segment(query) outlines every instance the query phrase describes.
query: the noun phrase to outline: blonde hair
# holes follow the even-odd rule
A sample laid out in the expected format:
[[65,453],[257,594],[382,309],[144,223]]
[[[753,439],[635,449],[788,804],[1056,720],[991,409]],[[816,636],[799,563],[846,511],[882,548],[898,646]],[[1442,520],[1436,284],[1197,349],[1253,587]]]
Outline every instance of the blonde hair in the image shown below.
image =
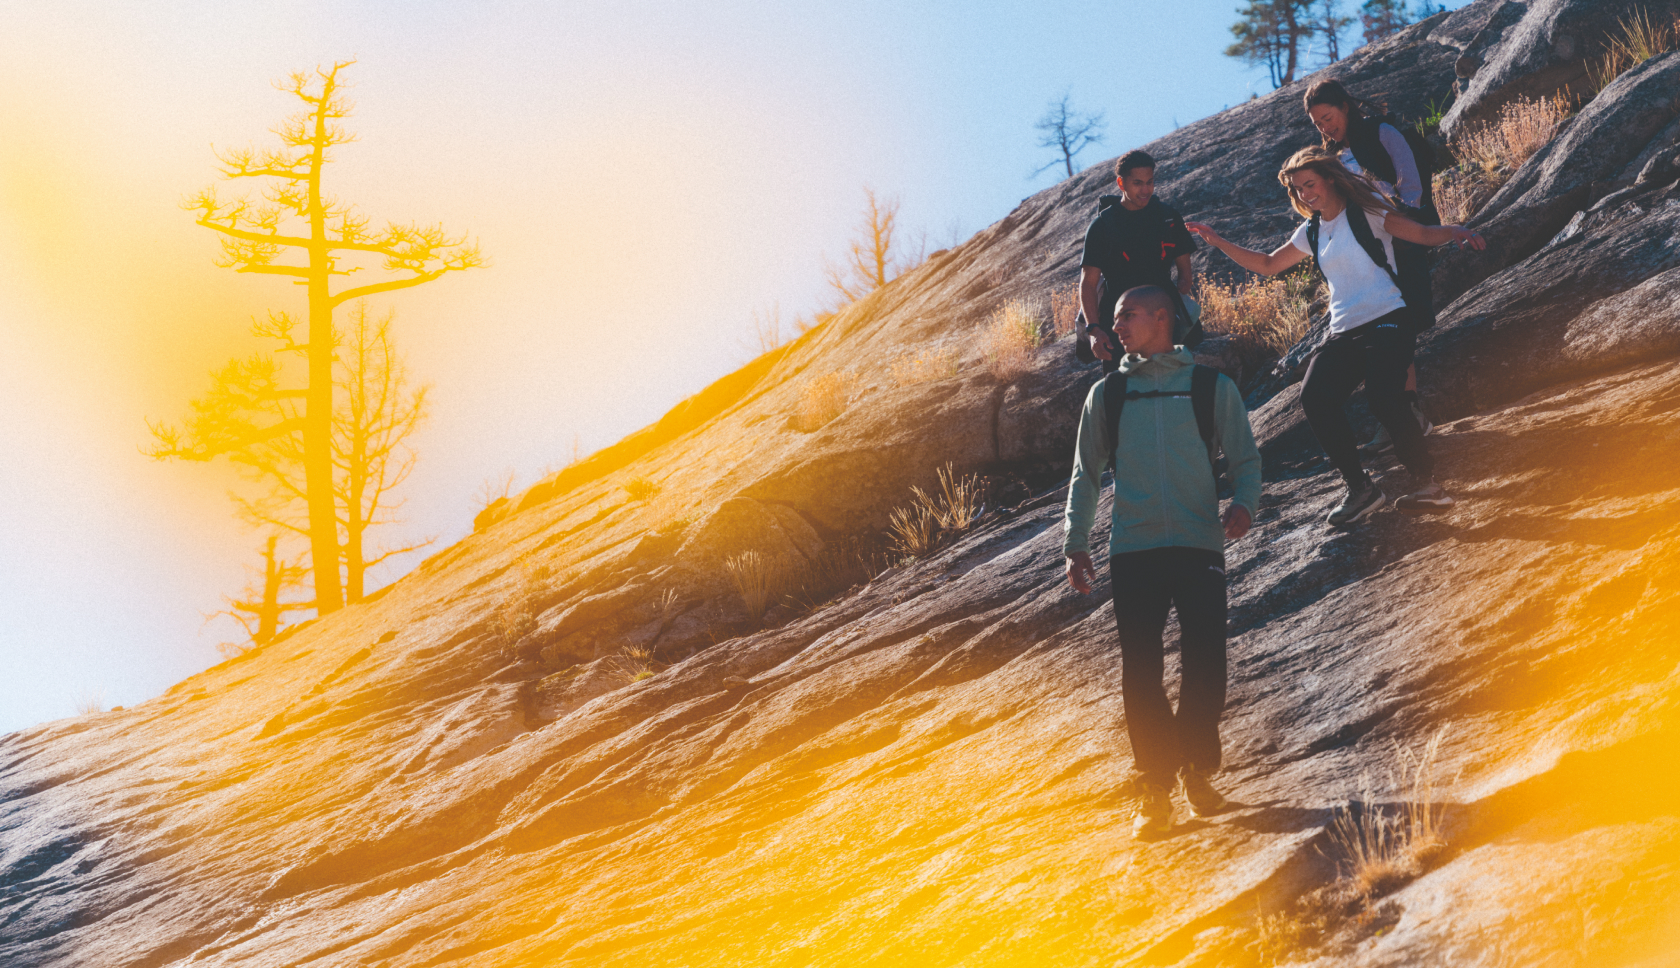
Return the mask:
[[1287,191],[1294,209],[1303,217],[1312,218],[1313,210],[1302,201],[1290,178],[1294,174],[1309,170],[1324,179],[1341,197],[1345,204],[1357,204],[1368,213],[1390,214],[1398,211],[1367,176],[1350,172],[1338,158],[1320,147],[1310,147],[1298,151],[1291,156],[1279,173],[1278,178]]

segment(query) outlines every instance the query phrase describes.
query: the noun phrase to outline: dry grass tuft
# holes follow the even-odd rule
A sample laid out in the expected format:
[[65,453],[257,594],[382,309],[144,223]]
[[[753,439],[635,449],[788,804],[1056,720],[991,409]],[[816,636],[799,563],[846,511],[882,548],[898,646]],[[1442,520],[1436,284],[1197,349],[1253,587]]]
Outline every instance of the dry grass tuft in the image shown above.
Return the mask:
[[632,501],[640,502],[650,500],[662,490],[661,486],[644,476],[638,476],[625,482],[623,487]]
[[1311,306],[1318,293],[1320,281],[1317,275],[1307,271],[1281,276],[1256,278],[1248,282],[1225,285],[1204,276],[1198,282],[1197,298],[1202,307],[1202,322],[1206,332],[1227,334],[1231,337],[1245,372],[1252,372],[1263,363],[1287,353],[1309,331]]
[[996,312],[983,330],[981,340],[983,356],[992,375],[1000,381],[1012,382],[1028,370],[1033,353],[1044,343],[1040,307],[1025,300],[1012,299]]
[[1552,138],[1561,124],[1571,113],[1571,96],[1565,91],[1551,97],[1537,99],[1522,97],[1506,103],[1495,120],[1467,128],[1452,144],[1454,153],[1461,161],[1475,166],[1488,173],[1513,172]]
[[977,475],[956,476],[952,463],[947,462],[938,472],[939,490],[930,496],[919,487],[912,487],[912,492],[917,502],[928,507],[942,530],[950,532],[964,531],[978,518],[983,506],[983,490]]
[[1549,98],[1519,98],[1505,105],[1494,120],[1469,128],[1451,143],[1460,165],[1435,173],[1432,193],[1444,224],[1465,224],[1521,165],[1553,138],[1564,120],[1572,113],[1574,97],[1566,90]]
[[911,488],[912,499],[909,506],[896,508],[889,515],[888,535],[891,547],[901,558],[919,558],[936,549],[944,537],[956,535],[970,527],[984,508],[984,489],[977,475],[957,476],[951,463],[947,463],[938,470],[938,489],[930,493],[917,486]]
[[1620,35],[1609,38],[1608,48],[1603,57],[1587,65],[1588,78],[1595,92],[1602,90],[1622,74],[1649,59],[1675,49],[1680,38],[1680,18],[1667,21],[1652,21],[1648,11],[1641,9],[1620,20],[1618,24],[1621,29]]
[[858,378],[854,373],[830,372],[815,378],[807,383],[801,393],[796,416],[796,427],[802,432],[809,433],[814,432],[834,419],[846,410],[858,390]]
[[895,508],[889,515],[888,533],[891,546],[902,558],[917,558],[925,555],[937,547],[938,535],[938,524],[932,509],[925,504],[917,502],[907,507]]
[[1256,937],[1247,945],[1259,964],[1268,967],[1286,964],[1297,952],[1304,952],[1320,943],[1327,925],[1327,920],[1321,913],[1292,911],[1258,917],[1255,927]]
[[1050,295],[1051,321],[1054,334],[1058,339],[1075,332],[1077,315],[1080,311],[1078,284],[1071,284],[1064,288],[1052,290]]
[[725,566],[732,583],[740,595],[747,613],[753,623],[761,622],[765,613],[784,593],[792,584],[798,570],[795,564],[783,558],[766,556],[754,549],[726,558]]
[[102,714],[106,711],[102,693],[97,691],[84,697],[78,701],[76,709],[79,716],[90,716]]
[[894,385],[899,387],[954,378],[958,375],[958,363],[956,353],[950,348],[938,348],[919,351],[902,357],[891,364],[891,374]]
[[627,685],[652,677],[665,667],[655,659],[652,650],[647,647],[624,647],[615,655],[608,657],[607,670],[609,675]]
[[505,649],[511,649],[522,639],[537,629],[541,595],[546,587],[550,572],[548,566],[521,559],[517,566],[519,577],[511,593],[496,610],[492,624],[500,644]]
[[1444,730],[1436,733],[1421,752],[1401,748],[1397,775],[1390,778],[1405,792],[1405,802],[1397,814],[1375,809],[1368,785],[1362,797],[1366,805],[1361,810],[1339,809],[1328,834],[1345,862],[1347,883],[1353,893],[1367,900],[1384,894],[1420,875],[1427,864],[1445,849],[1446,842],[1442,828],[1443,807],[1435,801],[1435,769]]

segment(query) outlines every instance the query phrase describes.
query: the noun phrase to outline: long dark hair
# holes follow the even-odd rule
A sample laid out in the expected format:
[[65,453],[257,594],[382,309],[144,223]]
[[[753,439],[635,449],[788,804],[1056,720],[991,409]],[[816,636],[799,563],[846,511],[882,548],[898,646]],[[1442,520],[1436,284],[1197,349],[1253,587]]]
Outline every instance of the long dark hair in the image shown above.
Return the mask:
[[1309,86],[1304,96],[1304,109],[1309,113],[1314,106],[1327,105],[1345,110],[1347,117],[1347,126],[1344,132],[1344,140],[1333,142],[1326,137],[1321,136],[1321,143],[1324,149],[1331,152],[1338,152],[1346,146],[1346,136],[1350,133],[1355,122],[1368,116],[1377,117],[1386,113],[1382,107],[1369,101],[1352,96],[1339,81],[1331,79],[1317,81]]

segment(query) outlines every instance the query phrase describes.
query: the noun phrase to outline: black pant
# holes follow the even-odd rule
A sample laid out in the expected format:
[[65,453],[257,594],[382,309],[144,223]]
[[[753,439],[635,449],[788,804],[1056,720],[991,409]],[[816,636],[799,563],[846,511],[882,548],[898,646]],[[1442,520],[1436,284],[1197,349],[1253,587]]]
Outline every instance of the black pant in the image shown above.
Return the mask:
[[[1202,771],[1213,771],[1222,764],[1218,726],[1226,695],[1226,587],[1222,554],[1197,548],[1170,547],[1120,554],[1110,558],[1114,607],[1123,660],[1122,687],[1125,718],[1137,771],[1142,781],[1170,788],[1180,767],[1191,763]],[[1163,633],[1169,607],[1176,607],[1180,627],[1181,679],[1176,715],[1164,689]]]
[[1354,433],[1344,406],[1361,381],[1365,383],[1369,407],[1393,438],[1397,456],[1410,472],[1428,477],[1434,469],[1423,434],[1403,396],[1407,370],[1413,358],[1413,340],[1408,309],[1397,310],[1346,333],[1333,335],[1311,358],[1303,384],[1300,401],[1312,430],[1332,463],[1351,486],[1362,485],[1367,479],[1361,463]]

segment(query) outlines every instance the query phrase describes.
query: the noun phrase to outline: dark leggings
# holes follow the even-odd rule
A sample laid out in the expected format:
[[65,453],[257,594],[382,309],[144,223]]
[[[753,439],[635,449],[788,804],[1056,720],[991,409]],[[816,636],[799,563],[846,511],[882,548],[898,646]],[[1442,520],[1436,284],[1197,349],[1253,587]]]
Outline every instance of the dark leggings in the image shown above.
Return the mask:
[[[1137,772],[1143,781],[1170,788],[1180,767],[1189,763],[1204,771],[1214,771],[1222,764],[1218,725],[1226,695],[1226,587],[1222,554],[1204,549],[1169,547],[1119,554],[1109,559],[1114,605],[1122,656],[1122,691],[1126,724]],[[1176,607],[1180,627],[1181,679],[1176,714],[1165,692],[1163,635],[1169,607]]]
[[1315,435],[1330,460],[1351,487],[1367,481],[1344,404],[1363,380],[1370,409],[1392,436],[1397,456],[1409,471],[1424,477],[1432,475],[1434,467],[1422,432],[1403,397],[1407,370],[1413,359],[1413,338],[1406,309],[1389,313],[1346,333],[1333,335],[1311,358],[1303,384],[1300,403]]

